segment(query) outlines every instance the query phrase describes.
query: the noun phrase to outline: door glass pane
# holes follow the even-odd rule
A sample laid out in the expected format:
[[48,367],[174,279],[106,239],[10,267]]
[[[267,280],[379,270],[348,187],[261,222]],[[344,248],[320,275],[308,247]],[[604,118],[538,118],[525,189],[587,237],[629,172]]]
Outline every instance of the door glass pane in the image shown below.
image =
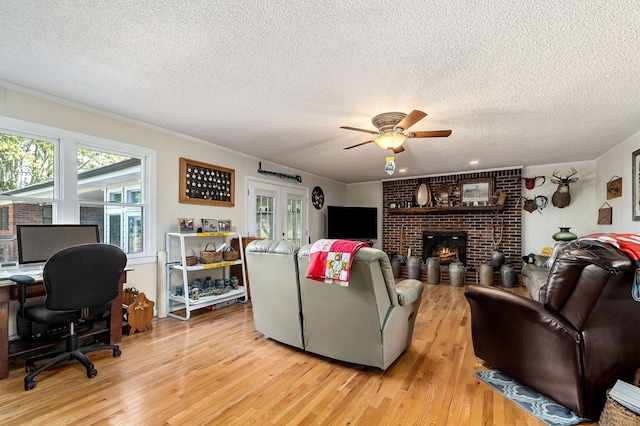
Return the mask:
[[289,199],[287,202],[287,239],[295,242],[302,245],[302,210],[303,208],[301,200]]
[[142,220],[140,212],[136,215],[130,213],[128,217],[127,229],[128,233],[128,253],[135,253],[143,251],[142,236]]
[[270,196],[260,195],[256,195],[256,202],[257,209],[256,214],[256,224],[257,236],[266,239],[274,239],[275,232],[274,211],[274,204],[275,198]]
[[117,214],[108,215],[109,219],[109,224],[108,239],[105,240],[105,242],[113,245],[121,246],[121,215]]

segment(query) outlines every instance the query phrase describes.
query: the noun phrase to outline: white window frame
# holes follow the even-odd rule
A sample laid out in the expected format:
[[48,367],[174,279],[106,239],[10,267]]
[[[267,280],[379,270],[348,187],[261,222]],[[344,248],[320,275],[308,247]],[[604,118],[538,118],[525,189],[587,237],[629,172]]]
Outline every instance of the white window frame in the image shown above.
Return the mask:
[[36,138],[54,143],[55,166],[54,171],[54,199],[48,199],[29,197],[13,197],[0,195],[0,199],[13,200],[19,199],[29,202],[51,202],[53,206],[53,223],[79,223],[80,205],[90,205],[93,203],[77,201],[77,148],[85,148],[133,157],[141,159],[142,192],[143,196],[142,204],[134,204],[143,208],[143,223],[144,239],[142,252],[127,254],[129,265],[156,262],[156,151],[148,148],[43,125],[0,116],[0,132]]

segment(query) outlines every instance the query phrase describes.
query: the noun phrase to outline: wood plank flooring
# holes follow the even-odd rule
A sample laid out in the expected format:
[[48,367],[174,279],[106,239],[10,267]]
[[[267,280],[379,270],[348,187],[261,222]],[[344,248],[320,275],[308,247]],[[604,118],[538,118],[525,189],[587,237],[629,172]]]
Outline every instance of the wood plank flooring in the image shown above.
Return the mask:
[[154,330],[124,337],[121,344],[122,356],[114,359],[108,350],[91,356],[100,374],[89,380],[80,364],[69,364],[38,376],[36,389],[27,392],[23,390],[24,365],[12,365],[9,379],[0,381],[0,424],[139,425],[322,425],[543,425],[538,420],[492,390],[473,375],[476,370],[485,369],[474,357],[470,334],[470,313],[462,289],[442,284],[426,286],[416,323],[413,345],[386,371],[338,362],[303,352],[265,338],[253,329],[251,303],[239,304],[212,311],[200,310],[187,322],[169,318],[153,320]]

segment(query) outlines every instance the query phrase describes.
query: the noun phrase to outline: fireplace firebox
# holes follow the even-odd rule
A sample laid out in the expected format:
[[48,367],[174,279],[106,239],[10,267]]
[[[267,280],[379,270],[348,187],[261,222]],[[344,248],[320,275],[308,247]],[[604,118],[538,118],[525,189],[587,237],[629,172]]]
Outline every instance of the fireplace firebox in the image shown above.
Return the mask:
[[454,231],[432,230],[427,229],[423,231],[423,262],[426,262],[428,257],[438,257],[440,264],[447,265],[455,261],[459,261],[466,266],[466,253],[467,231]]

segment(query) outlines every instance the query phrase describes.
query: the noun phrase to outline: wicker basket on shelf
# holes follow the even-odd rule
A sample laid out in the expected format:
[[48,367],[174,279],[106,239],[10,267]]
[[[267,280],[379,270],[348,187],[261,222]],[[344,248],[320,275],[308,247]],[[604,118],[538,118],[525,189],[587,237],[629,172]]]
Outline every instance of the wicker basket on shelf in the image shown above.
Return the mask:
[[[186,266],[192,266],[198,263],[198,259],[195,254],[195,252],[191,249],[189,248],[185,250],[185,258]],[[187,254],[187,250],[191,250],[192,255]]]
[[[220,262],[222,261],[222,252],[216,251],[216,246],[212,243],[207,243],[203,251],[200,252],[200,262],[204,264],[208,264]],[[209,244],[213,245],[213,250],[208,250]]]
[[230,247],[229,247],[223,251],[222,252],[223,259],[226,261],[234,261],[238,259],[239,257],[239,252],[235,250]]

